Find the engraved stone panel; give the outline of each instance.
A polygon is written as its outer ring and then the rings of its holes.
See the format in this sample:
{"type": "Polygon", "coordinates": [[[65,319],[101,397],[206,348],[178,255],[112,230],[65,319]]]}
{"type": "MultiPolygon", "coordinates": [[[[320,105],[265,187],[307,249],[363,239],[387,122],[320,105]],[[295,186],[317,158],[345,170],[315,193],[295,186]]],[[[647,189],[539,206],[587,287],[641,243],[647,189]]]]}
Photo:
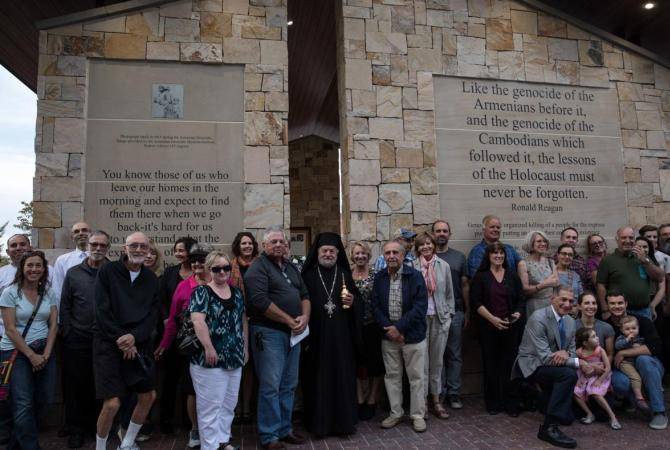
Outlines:
{"type": "Polygon", "coordinates": [[[567,226],[574,226],[584,235],[597,231],[607,238],[613,237],[617,227],[627,223],[626,194],[616,90],[573,86],[569,87],[547,84],[449,77],[434,77],[437,160],[441,216],[451,221],[454,231],[451,241],[455,247],[468,251],[481,237],[481,218],[487,214],[495,214],[501,217],[503,224],[503,240],[519,247],[528,230],[543,229],[554,242],[558,241],[560,231],[567,226]],[[596,207],[584,209],[585,202],[596,207]]]}
{"type": "Polygon", "coordinates": [[[91,61],[86,137],[85,186],[85,217],[112,235],[112,242],[117,250],[125,236],[134,231],[143,231],[158,244],[166,257],[170,256],[172,243],[180,236],[190,235],[201,241],[217,245],[229,245],[237,231],[243,227],[244,183],[244,97],[243,66],[140,62],[91,61]],[[179,100],[178,114],[156,114],[156,96],[171,109],[170,103],[179,100]],[[164,98],[159,86],[170,86],[171,98],[164,98]]]}

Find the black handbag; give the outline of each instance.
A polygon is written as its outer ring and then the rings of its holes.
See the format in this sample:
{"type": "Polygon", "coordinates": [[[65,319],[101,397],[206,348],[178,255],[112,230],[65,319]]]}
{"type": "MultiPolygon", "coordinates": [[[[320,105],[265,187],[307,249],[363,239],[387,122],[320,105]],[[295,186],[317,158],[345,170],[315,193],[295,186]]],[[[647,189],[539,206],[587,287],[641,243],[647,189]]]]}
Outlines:
{"type": "Polygon", "coordinates": [[[177,348],[180,354],[184,356],[191,357],[193,356],[202,350],[202,346],[195,332],[192,321],[190,317],[190,313],[188,309],[185,309],[182,313],[181,327],[179,329],[176,337],[177,341],[177,348]]]}

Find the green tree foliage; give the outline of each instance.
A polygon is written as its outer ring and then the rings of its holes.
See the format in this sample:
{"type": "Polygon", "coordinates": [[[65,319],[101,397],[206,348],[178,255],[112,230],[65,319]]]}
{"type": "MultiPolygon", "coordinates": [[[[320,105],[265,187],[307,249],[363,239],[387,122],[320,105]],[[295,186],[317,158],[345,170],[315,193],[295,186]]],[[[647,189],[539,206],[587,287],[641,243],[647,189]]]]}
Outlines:
{"type": "Polygon", "coordinates": [[[32,202],[28,203],[23,201],[21,203],[22,207],[19,211],[17,218],[18,223],[13,226],[25,232],[30,232],[32,228],[33,206],[32,202]]]}
{"type": "Polygon", "coordinates": [[[4,235],[9,222],[5,222],[4,224],[0,226],[0,266],[3,266],[9,263],[9,259],[6,255],[4,245],[4,235]]]}

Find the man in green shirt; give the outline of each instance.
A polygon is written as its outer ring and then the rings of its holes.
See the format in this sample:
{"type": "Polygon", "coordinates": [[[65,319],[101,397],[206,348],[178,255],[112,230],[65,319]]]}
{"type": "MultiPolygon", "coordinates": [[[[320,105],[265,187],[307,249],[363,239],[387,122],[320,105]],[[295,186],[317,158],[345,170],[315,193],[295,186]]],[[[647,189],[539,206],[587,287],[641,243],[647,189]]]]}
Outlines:
{"type": "Polygon", "coordinates": [[[614,253],[607,256],[603,259],[598,269],[596,281],[598,299],[601,306],[604,320],[609,317],[606,296],[607,291],[611,289],[618,289],[623,293],[628,305],[628,313],[637,315],[651,319],[651,312],[649,307],[652,282],[661,282],[664,277],[663,269],[656,265],[643,250],[635,245],[635,234],[631,227],[626,226],[617,230],[616,238],[617,248],[614,253]]]}

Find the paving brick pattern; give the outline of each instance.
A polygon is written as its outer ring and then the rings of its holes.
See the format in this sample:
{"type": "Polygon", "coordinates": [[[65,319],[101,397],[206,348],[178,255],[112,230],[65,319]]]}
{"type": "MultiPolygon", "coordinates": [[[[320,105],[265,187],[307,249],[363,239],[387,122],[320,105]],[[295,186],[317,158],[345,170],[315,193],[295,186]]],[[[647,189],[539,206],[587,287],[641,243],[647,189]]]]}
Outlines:
{"type": "MultiPolygon", "coordinates": [[[[554,448],[535,438],[542,419],[540,413],[525,413],[515,419],[503,414],[491,416],[485,412],[482,398],[470,397],[465,399],[463,409],[458,411],[450,410],[451,417],[444,421],[431,417],[428,421],[428,430],[423,433],[415,433],[411,428],[409,419],[389,431],[379,428],[379,421],[384,417],[381,413],[372,421],[359,423],[358,434],[344,438],[310,439],[305,445],[287,447],[293,450],[322,449],[354,450],[359,449],[534,449],[554,448]]],[[[587,426],[577,423],[562,429],[569,435],[577,439],[580,449],[634,449],[657,450],[670,448],[670,430],[658,431],[649,429],[646,420],[636,413],[619,412],[618,417],[623,426],[622,431],[612,431],[607,423],[596,423],[587,426]]],[[[168,436],[156,432],[150,441],[141,444],[141,450],[180,450],[186,448],[186,432],[181,432],[168,436]]],[[[254,425],[233,426],[234,440],[241,444],[243,449],[260,449],[254,425]]],[[[42,435],[41,442],[44,449],[66,449],[66,438],[57,438],[55,430],[49,430],[42,435]]],[[[107,448],[114,449],[119,442],[111,438],[107,448]]],[[[88,440],[85,449],[95,449],[94,442],[88,440]]],[[[300,424],[296,424],[296,431],[304,432],[300,424]]],[[[670,398],[666,394],[666,404],[670,398]]]]}

